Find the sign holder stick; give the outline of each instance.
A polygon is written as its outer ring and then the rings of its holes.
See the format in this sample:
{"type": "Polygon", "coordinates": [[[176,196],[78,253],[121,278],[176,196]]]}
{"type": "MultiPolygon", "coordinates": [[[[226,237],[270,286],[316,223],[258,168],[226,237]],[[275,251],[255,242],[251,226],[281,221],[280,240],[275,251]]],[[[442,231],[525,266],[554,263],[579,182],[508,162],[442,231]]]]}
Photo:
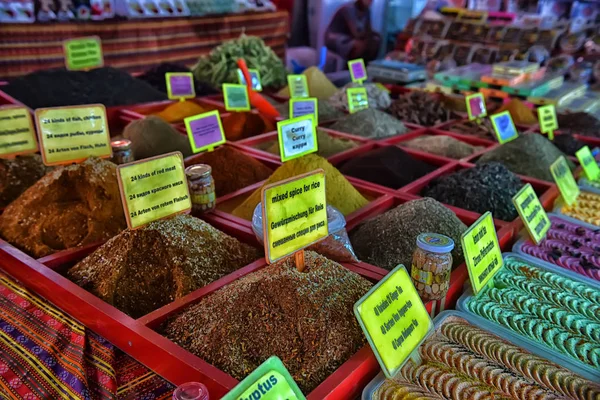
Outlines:
{"type": "Polygon", "coordinates": [[[295,263],[296,268],[299,272],[303,272],[305,268],[305,255],[304,250],[301,250],[294,253],[295,263]]]}

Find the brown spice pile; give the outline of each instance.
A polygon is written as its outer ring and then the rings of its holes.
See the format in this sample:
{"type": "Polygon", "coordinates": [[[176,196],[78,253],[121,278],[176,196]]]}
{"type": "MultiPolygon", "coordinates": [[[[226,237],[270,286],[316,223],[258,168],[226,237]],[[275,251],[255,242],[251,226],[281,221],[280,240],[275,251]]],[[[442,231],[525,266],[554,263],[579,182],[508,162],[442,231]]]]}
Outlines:
{"type": "Polygon", "coordinates": [[[52,171],[52,167],[46,167],[42,161],[42,157],[38,154],[18,156],[12,159],[0,159],[0,207],[5,207],[10,203],[17,198],[28,188],[40,179],[48,172],[52,171]]]}
{"type": "Polygon", "coordinates": [[[492,124],[489,119],[482,119],[480,124],[475,121],[464,121],[453,125],[448,129],[449,131],[465,135],[473,136],[479,138],[488,140],[497,141],[492,124]]]}
{"type": "Polygon", "coordinates": [[[411,123],[423,126],[433,126],[452,119],[457,117],[451,110],[447,109],[439,97],[430,93],[419,91],[414,91],[402,95],[391,104],[387,111],[392,115],[405,123],[411,123]]]}
{"type": "Polygon", "coordinates": [[[369,290],[372,284],[363,278],[338,264],[307,250],[305,256],[306,269],[302,273],[295,270],[293,257],[278,262],[241,278],[186,309],[167,323],[163,332],[168,338],[220,369],[241,380],[272,355],[279,356],[304,393],[309,393],[365,344],[364,336],[352,312],[354,303],[369,290]]]}
{"type": "Polygon", "coordinates": [[[174,127],[157,116],[148,116],[143,119],[133,121],[126,126],[123,132],[123,137],[131,141],[132,143],[131,147],[136,160],[152,157],[176,151],[180,151],[184,157],[189,157],[192,153],[189,141],[186,135],[180,133],[174,127]]]}
{"type": "Polygon", "coordinates": [[[107,240],[122,231],[126,227],[116,175],[116,165],[108,161],[92,158],[81,163],[58,168],[46,175],[26,191],[6,208],[0,219],[0,235],[9,242],[35,257],[43,257],[58,251],[107,240]]]}
{"type": "Polygon", "coordinates": [[[199,219],[186,215],[179,215],[172,218],[157,221],[137,230],[127,230],[109,241],[67,272],[67,277],[75,283],[127,314],[135,318],[143,316],[260,258],[261,252],[216,229],[199,219]]]}
{"type": "Polygon", "coordinates": [[[215,188],[217,196],[220,197],[269,178],[273,171],[268,167],[259,161],[239,151],[232,147],[226,145],[218,148],[212,152],[206,152],[186,160],[186,166],[198,164],[207,164],[211,166],[212,170],[212,175],[215,182],[215,188]]]}
{"type": "Polygon", "coordinates": [[[483,148],[483,147],[471,145],[450,136],[442,135],[430,135],[426,136],[422,136],[399,144],[402,146],[415,149],[437,155],[447,157],[454,159],[460,159],[469,156],[483,148]]]}

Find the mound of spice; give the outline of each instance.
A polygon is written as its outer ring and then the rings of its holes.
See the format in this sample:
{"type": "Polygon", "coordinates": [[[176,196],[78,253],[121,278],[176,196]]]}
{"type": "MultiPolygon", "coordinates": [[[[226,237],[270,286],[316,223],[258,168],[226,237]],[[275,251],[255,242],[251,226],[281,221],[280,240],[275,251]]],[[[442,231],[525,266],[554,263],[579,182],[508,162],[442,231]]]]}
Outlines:
{"type": "Polygon", "coordinates": [[[149,313],[254,261],[261,257],[260,251],[235,239],[214,228],[202,220],[185,214],[166,219],[155,221],[139,229],[133,230],[128,229],[110,240],[67,272],[67,277],[72,281],[128,315],[137,318],[149,313]]]}
{"type": "Polygon", "coordinates": [[[593,115],[583,112],[577,112],[573,113],[561,113],[557,115],[557,120],[560,130],[565,133],[578,134],[593,137],[600,137],[600,120],[593,115]]]}
{"type": "Polygon", "coordinates": [[[64,69],[58,69],[42,70],[11,80],[9,84],[1,87],[6,93],[34,109],[39,108],[100,103],[108,107],[120,105],[127,105],[166,100],[167,96],[146,83],[133,77],[124,71],[109,67],[104,67],[86,71],[68,71],[64,69]]]}
{"type": "Polygon", "coordinates": [[[37,258],[46,256],[55,252],[106,240],[116,235],[126,227],[116,175],[116,165],[108,161],[92,158],[80,163],[57,168],[39,180],[8,206],[0,217],[0,234],[8,242],[37,258]]]}
{"type": "Polygon", "coordinates": [[[186,166],[198,164],[207,164],[211,166],[212,170],[212,176],[215,182],[215,189],[217,197],[223,196],[269,178],[273,171],[268,167],[259,161],[230,146],[224,145],[211,152],[205,152],[192,157],[186,161],[186,166]]]}
{"type": "Polygon", "coordinates": [[[123,137],[131,141],[132,143],[131,147],[136,160],[147,158],[176,151],[180,151],[184,157],[191,155],[192,151],[187,136],[177,131],[173,126],[156,116],[148,116],[143,119],[133,121],[124,128],[123,137]]]}
{"type": "Polygon", "coordinates": [[[459,159],[467,157],[484,148],[480,146],[474,146],[450,136],[442,135],[428,135],[426,136],[418,137],[414,139],[400,143],[401,146],[410,148],[433,154],[454,159],[459,159]]]}
{"type": "Polygon", "coordinates": [[[423,196],[431,197],[443,203],[483,214],[488,211],[492,212],[494,218],[510,222],[519,216],[512,202],[512,198],[523,185],[518,177],[507,169],[504,165],[496,162],[478,164],[474,167],[461,170],[457,172],[434,179],[422,192],[423,196]]]}
{"type": "Polygon", "coordinates": [[[387,110],[392,115],[402,121],[423,126],[433,126],[457,117],[452,111],[445,107],[439,97],[433,94],[422,91],[414,91],[401,95],[398,99],[394,100],[387,110]]]}
{"type": "MultiPolygon", "coordinates": [[[[137,77],[137,79],[144,81],[156,89],[164,93],[167,93],[167,89],[165,75],[167,73],[183,72],[188,73],[192,71],[184,65],[176,63],[162,63],[149,69],[137,77]]],[[[196,79],[194,79],[195,92],[197,97],[216,94],[219,92],[208,83],[201,82],[196,79]]]]}
{"type": "Polygon", "coordinates": [[[235,141],[273,131],[276,130],[276,125],[260,114],[249,112],[232,112],[222,118],[222,123],[225,134],[228,141],[235,141]]]}
{"type": "Polygon", "coordinates": [[[28,155],[18,156],[12,159],[0,159],[0,208],[6,207],[10,203],[21,195],[27,189],[53,169],[43,164],[42,157],[38,154],[28,155]]]}
{"type": "MultiPolygon", "coordinates": [[[[318,155],[326,158],[359,146],[358,142],[343,138],[334,136],[327,132],[319,128],[317,128],[318,155]]],[[[268,141],[261,145],[261,147],[270,153],[280,155],[279,140],[275,140],[273,141],[268,141]]]]}
{"type": "Polygon", "coordinates": [[[273,354],[282,360],[303,393],[309,393],[363,346],[366,342],[352,310],[354,303],[372,287],[371,283],[357,274],[328,259],[310,251],[305,251],[306,270],[298,272],[294,265],[293,257],[285,259],[238,279],[212,294],[201,299],[167,322],[162,331],[165,336],[187,350],[239,380],[243,379],[273,354]]]}
{"type": "Polygon", "coordinates": [[[349,233],[352,245],[358,258],[368,263],[391,270],[401,263],[410,269],[412,261],[412,256],[415,249],[417,236],[422,233],[433,232],[445,235],[453,239],[456,246],[452,252],[454,268],[464,261],[463,252],[460,237],[467,227],[453,212],[434,199],[425,198],[406,202],[393,209],[366,221],[349,233]]]}
{"type": "Polygon", "coordinates": [[[464,121],[453,125],[448,128],[449,131],[465,135],[473,136],[479,138],[488,140],[497,141],[497,138],[490,120],[488,119],[482,119],[479,124],[475,121],[464,121]]]}
{"type": "Polygon", "coordinates": [[[502,107],[493,113],[496,114],[506,111],[509,111],[514,123],[521,125],[532,125],[538,122],[537,116],[535,115],[533,110],[527,106],[524,102],[516,98],[512,98],[509,102],[501,106],[502,107]]]}
{"type": "Polygon", "coordinates": [[[369,108],[355,113],[346,115],[333,124],[330,129],[372,139],[382,139],[406,133],[408,130],[401,121],[383,112],[373,108],[369,108]]]}
{"type": "Polygon", "coordinates": [[[586,145],[586,144],[577,139],[573,136],[569,134],[560,134],[554,136],[552,143],[561,151],[566,154],[571,156],[575,156],[576,152],[586,145]]]}
{"type": "MultiPolygon", "coordinates": [[[[329,101],[325,100],[318,100],[318,117],[320,122],[330,121],[339,119],[345,115],[345,113],[339,110],[332,105],[329,101]]],[[[275,108],[279,111],[282,118],[288,119],[290,114],[289,113],[289,102],[281,104],[276,104],[275,108]]]]}
{"type": "Polygon", "coordinates": [[[389,92],[383,89],[378,85],[371,83],[358,84],[354,82],[350,82],[340,89],[329,98],[330,103],[335,107],[342,110],[348,111],[347,88],[365,88],[367,91],[367,95],[370,108],[385,110],[391,105],[392,101],[389,92]]]}
{"type": "MultiPolygon", "coordinates": [[[[304,70],[302,74],[306,76],[307,84],[310,96],[322,100],[328,99],[336,93],[338,89],[317,66],[313,66],[304,70]]],[[[287,86],[277,93],[278,95],[284,97],[290,97],[289,89],[287,86]]]]}
{"type": "MultiPolygon", "coordinates": [[[[508,169],[514,173],[552,182],[553,178],[550,171],[550,166],[554,162],[561,156],[566,156],[555,145],[544,136],[540,134],[533,133],[521,135],[517,138],[483,154],[476,163],[499,162],[505,165],[508,169]]],[[[574,167],[573,163],[568,161],[572,170],[574,167]]]]}
{"type": "Polygon", "coordinates": [[[431,165],[424,162],[413,157],[399,147],[389,146],[370,151],[362,155],[353,158],[343,164],[340,170],[343,174],[358,178],[370,182],[395,189],[398,189],[435,170],[437,166],[431,165]]]}
{"type": "Polygon", "coordinates": [[[185,118],[196,115],[204,113],[210,111],[209,109],[204,107],[193,101],[187,100],[182,102],[178,101],[171,104],[161,111],[153,115],[157,116],[169,123],[182,122],[185,118]]]}
{"type": "Polygon", "coordinates": [[[261,195],[262,187],[277,182],[322,168],[325,171],[327,203],[336,208],[346,216],[368,204],[368,200],[363,197],[346,179],[338,170],[325,159],[315,154],[308,154],[308,155],[288,161],[281,166],[271,175],[267,181],[239,206],[233,212],[234,215],[247,220],[251,220],[256,206],[261,200],[261,195]]]}

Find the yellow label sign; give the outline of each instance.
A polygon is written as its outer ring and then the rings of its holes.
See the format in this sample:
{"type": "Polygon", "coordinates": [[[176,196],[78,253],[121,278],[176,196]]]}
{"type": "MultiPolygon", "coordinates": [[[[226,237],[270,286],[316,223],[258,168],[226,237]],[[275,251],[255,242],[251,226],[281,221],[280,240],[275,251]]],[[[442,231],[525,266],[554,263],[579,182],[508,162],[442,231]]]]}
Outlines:
{"type": "Polygon", "coordinates": [[[27,108],[23,107],[7,106],[9,107],[0,107],[0,157],[5,157],[36,152],[38,149],[35,132],[30,114],[27,108]]]}
{"type": "Polygon", "coordinates": [[[352,114],[361,110],[367,109],[369,107],[367,91],[366,88],[347,88],[347,95],[349,112],[352,114]]]}
{"type": "Polygon", "coordinates": [[[353,82],[361,83],[367,79],[367,70],[363,59],[356,59],[348,61],[348,68],[350,72],[351,76],[353,82]]]}
{"type": "Polygon", "coordinates": [[[393,378],[396,374],[433,329],[433,323],[414,286],[408,273],[403,265],[399,265],[388,274],[354,305],[354,312],[375,354],[386,377],[393,378]]]}
{"type": "Polygon", "coordinates": [[[63,46],[65,58],[65,65],[68,70],[85,70],[102,67],[104,63],[102,47],[100,38],[96,36],[66,40],[63,42],[63,46]]]}
{"type": "Polygon", "coordinates": [[[281,160],[284,162],[318,151],[318,144],[316,128],[313,115],[306,115],[298,118],[278,122],[277,126],[281,160]]]}
{"type": "Polygon", "coordinates": [[[135,229],[154,221],[172,215],[189,211],[192,207],[188,188],[182,154],[177,152],[117,166],[119,187],[129,229],[135,229]]]}
{"type": "Polygon", "coordinates": [[[462,244],[468,271],[474,294],[479,293],[503,265],[503,260],[491,212],[488,211],[479,218],[461,237],[462,244]]]}
{"type": "MultiPolygon", "coordinates": [[[[258,70],[254,69],[248,69],[249,74],[252,82],[252,89],[255,91],[260,92],[263,90],[261,82],[260,73],[258,70]]],[[[237,69],[238,75],[239,83],[246,86],[246,81],[243,73],[241,69],[237,69]]]]}
{"type": "Polygon", "coordinates": [[[193,73],[166,73],[165,76],[167,89],[168,99],[181,99],[192,98],[196,97],[195,90],[193,73]]]}
{"type": "Polygon", "coordinates": [[[223,84],[223,91],[225,106],[226,110],[231,111],[250,111],[251,107],[248,91],[247,87],[245,85],[235,84],[223,84]]]}
{"type": "Polygon", "coordinates": [[[36,123],[43,160],[46,165],[54,165],[75,163],[80,162],[90,157],[110,158],[112,154],[110,143],[110,137],[104,104],[94,104],[91,105],[36,109],[35,113],[36,123]]]}
{"type": "Polygon", "coordinates": [[[291,98],[306,98],[310,97],[307,80],[305,75],[287,75],[288,86],[291,98]]]}
{"type": "Polygon", "coordinates": [[[596,180],[600,178],[600,168],[597,163],[588,146],[583,146],[580,150],[576,152],[576,156],[581,164],[587,178],[592,181],[596,180]]]}
{"type": "Polygon", "coordinates": [[[471,95],[467,96],[465,100],[468,113],[469,120],[474,120],[482,118],[486,116],[487,114],[485,99],[482,93],[476,93],[471,95]]]}
{"type": "Polygon", "coordinates": [[[262,203],[264,242],[267,261],[271,263],[302,249],[328,236],[328,230],[326,206],[325,174],[323,170],[317,170],[310,173],[296,177],[264,187],[262,191],[262,203]]]}
{"type": "Polygon", "coordinates": [[[307,115],[312,115],[314,118],[315,124],[318,124],[318,100],[315,98],[291,98],[289,101],[289,114],[291,119],[307,115]]]}
{"type": "Polygon", "coordinates": [[[569,205],[571,205],[575,203],[580,192],[579,188],[575,180],[567,162],[564,156],[561,156],[551,165],[550,170],[553,177],[565,202],[569,205]]]}
{"type": "Polygon", "coordinates": [[[518,132],[515,126],[509,111],[506,111],[501,113],[492,115],[490,118],[499,143],[502,144],[506,143],[515,139],[518,137],[518,132]]]}
{"type": "Polygon", "coordinates": [[[538,245],[545,237],[551,226],[551,223],[531,184],[526,184],[512,199],[512,200],[532,240],[538,245]]]}
{"type": "Polygon", "coordinates": [[[548,134],[549,139],[553,141],[554,135],[554,131],[558,129],[558,124],[557,120],[555,106],[552,104],[551,104],[538,108],[538,116],[540,127],[540,131],[545,134],[548,134]]]}

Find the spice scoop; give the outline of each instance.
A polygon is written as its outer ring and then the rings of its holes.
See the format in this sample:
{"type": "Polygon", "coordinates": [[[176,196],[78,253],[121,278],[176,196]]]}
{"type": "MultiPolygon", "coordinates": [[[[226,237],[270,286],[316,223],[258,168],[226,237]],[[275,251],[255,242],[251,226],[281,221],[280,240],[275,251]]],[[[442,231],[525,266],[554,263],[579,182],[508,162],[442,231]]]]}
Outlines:
{"type": "Polygon", "coordinates": [[[266,117],[274,123],[280,114],[275,107],[268,102],[265,98],[258,93],[253,90],[251,77],[248,70],[246,63],[244,59],[238,59],[238,65],[242,72],[247,86],[250,101],[251,105],[257,109],[266,117]]]}

